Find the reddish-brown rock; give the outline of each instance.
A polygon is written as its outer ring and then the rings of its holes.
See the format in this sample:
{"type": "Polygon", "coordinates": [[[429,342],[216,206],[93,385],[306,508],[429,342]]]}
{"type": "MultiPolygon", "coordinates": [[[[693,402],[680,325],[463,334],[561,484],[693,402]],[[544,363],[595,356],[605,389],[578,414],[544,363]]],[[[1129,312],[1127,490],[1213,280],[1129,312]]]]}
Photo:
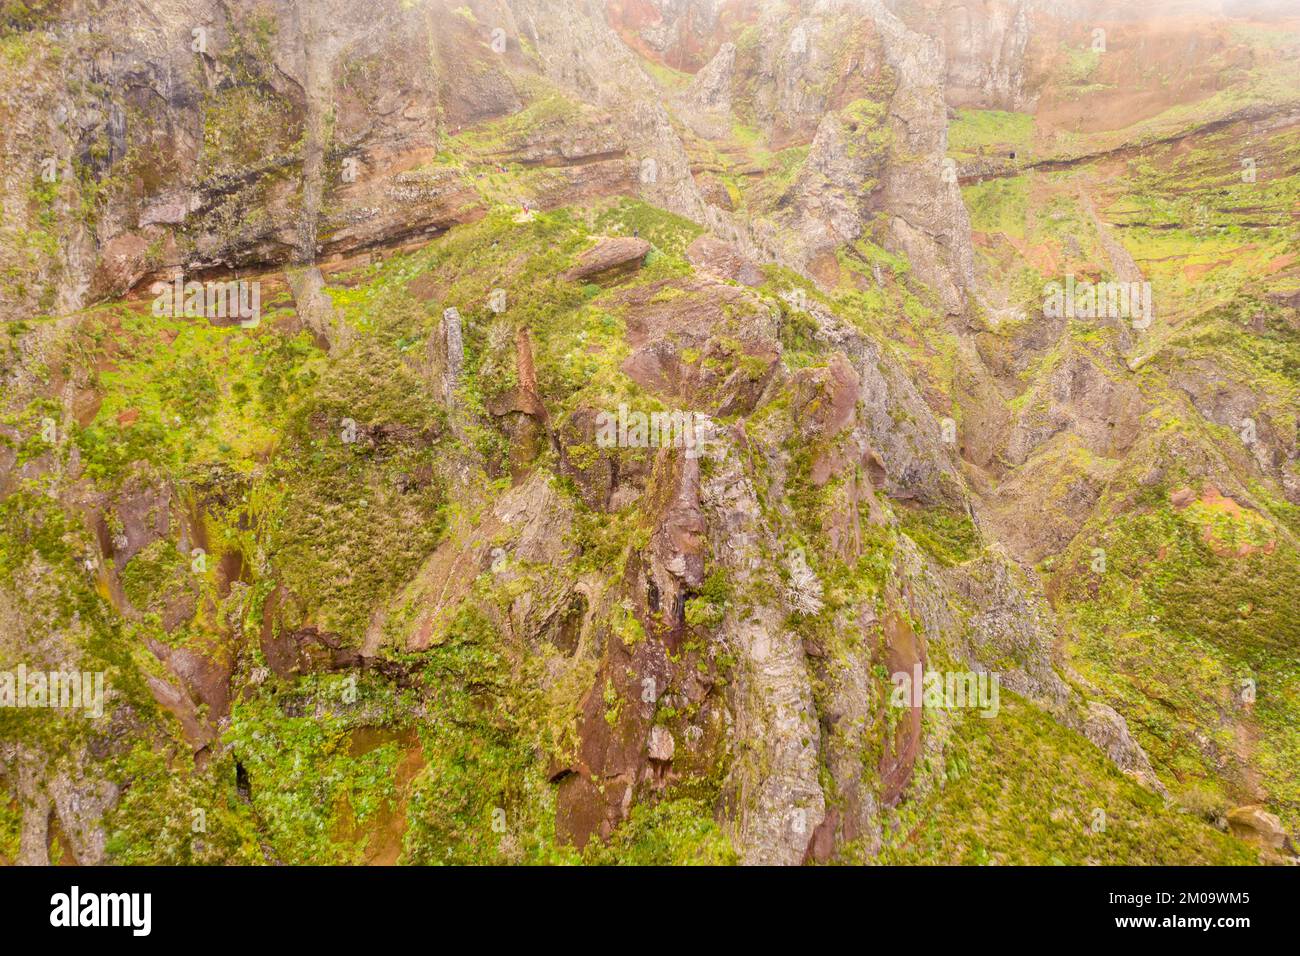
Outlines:
{"type": "Polygon", "coordinates": [[[709,235],[702,235],[692,242],[685,252],[689,261],[698,269],[720,278],[738,282],[746,286],[757,287],[763,283],[763,275],[756,263],[742,255],[735,245],[709,235]]]}
{"type": "Polygon", "coordinates": [[[650,248],[650,243],[637,237],[601,238],[596,245],[582,254],[577,264],[565,273],[564,277],[572,281],[606,281],[626,275],[640,268],[650,248]]]}

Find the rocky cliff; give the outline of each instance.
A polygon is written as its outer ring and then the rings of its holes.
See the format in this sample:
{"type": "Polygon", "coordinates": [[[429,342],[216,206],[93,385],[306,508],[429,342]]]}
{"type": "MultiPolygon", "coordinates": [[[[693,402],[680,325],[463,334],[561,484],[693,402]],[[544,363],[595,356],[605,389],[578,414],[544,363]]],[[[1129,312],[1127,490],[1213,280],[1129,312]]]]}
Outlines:
{"type": "Polygon", "coordinates": [[[366,5],[320,0],[31,1],[0,5],[0,346],[0,822],[0,860],[11,862],[1172,863],[1290,861],[1300,820],[1300,625],[1300,430],[1300,20],[1276,4],[1157,3],[883,0],[382,0],[366,5]],[[53,674],[100,676],[102,696],[51,702],[53,674]]]}

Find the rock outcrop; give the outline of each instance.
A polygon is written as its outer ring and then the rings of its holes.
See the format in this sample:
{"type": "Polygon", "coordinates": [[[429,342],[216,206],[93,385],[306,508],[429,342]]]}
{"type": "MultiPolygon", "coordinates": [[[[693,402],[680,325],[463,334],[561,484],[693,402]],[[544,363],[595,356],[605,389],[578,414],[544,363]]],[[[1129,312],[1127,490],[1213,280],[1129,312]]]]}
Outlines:
{"type": "MultiPolygon", "coordinates": [[[[108,2],[39,11],[0,67],[0,202],[0,352],[0,676],[24,668],[105,675],[103,715],[0,709],[0,858],[22,862],[517,862],[722,862],[1021,861],[1004,818],[1114,812],[1143,839],[1058,841],[1071,862],[1241,859],[1245,840],[1275,863],[1294,858],[1293,673],[1300,489],[1295,398],[1294,113],[1270,100],[1228,117],[1211,91],[1188,78],[1172,133],[1158,92],[1096,82],[1119,67],[1079,31],[1110,5],[1083,0],[1064,11],[1031,0],[597,3],[590,0],[153,3],[108,2]],[[1076,278],[1154,287],[1159,305],[1140,317],[1052,310],[1038,286],[1076,278]],[[250,324],[154,301],[177,280],[256,282],[266,313],[250,324]],[[177,836],[172,809],[213,806],[211,836],[177,836]],[[1092,131],[1076,115],[1093,96],[1130,111],[1092,131]],[[971,761],[1023,743],[994,787],[971,761]],[[1258,163],[1238,169],[1223,137],[1250,142],[1258,163]],[[953,703],[942,682],[1008,695],[953,703]],[[936,677],[939,699],[905,687],[936,677]]],[[[1293,64],[1291,48],[1258,42],[1224,18],[1202,37],[1224,80],[1293,64]]],[[[1141,41],[1170,59],[1193,26],[1159,23],[1141,41]]],[[[1131,65],[1136,36],[1117,24],[1108,49],[1131,65]]]]}

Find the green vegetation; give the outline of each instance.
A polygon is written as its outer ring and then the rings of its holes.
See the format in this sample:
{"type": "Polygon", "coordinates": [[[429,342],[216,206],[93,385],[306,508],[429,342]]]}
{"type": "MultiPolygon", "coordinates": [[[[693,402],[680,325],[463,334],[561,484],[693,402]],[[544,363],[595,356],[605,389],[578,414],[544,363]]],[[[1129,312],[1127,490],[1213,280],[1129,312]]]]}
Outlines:
{"type": "Polygon", "coordinates": [[[1167,865],[1192,862],[1222,865],[1255,863],[1256,852],[1245,844],[1207,826],[1203,821],[1163,806],[1161,798],[1121,775],[1094,746],[1003,688],[998,716],[987,720],[968,713],[953,732],[940,769],[942,786],[919,806],[911,807],[901,816],[897,837],[886,844],[879,861],[893,864],[1038,865],[1078,865],[1111,864],[1167,865]]]}
{"type": "Polygon", "coordinates": [[[415,779],[410,800],[410,824],[404,836],[403,861],[411,863],[555,863],[571,859],[573,851],[556,844],[554,796],[535,757],[534,743],[544,731],[539,699],[530,689],[531,681],[519,681],[498,636],[482,616],[468,609],[458,616],[445,640],[431,649],[421,662],[427,714],[418,726],[425,767],[415,779]]]}
{"type": "Polygon", "coordinates": [[[693,799],[678,799],[634,807],[628,820],[617,829],[606,845],[594,844],[584,861],[600,865],[612,864],[642,866],[694,865],[705,866],[727,865],[737,863],[737,854],[704,805],[693,799]]]}
{"type": "Polygon", "coordinates": [[[1017,238],[1025,238],[1030,178],[1027,173],[1016,177],[992,179],[964,187],[963,194],[970,214],[972,228],[979,231],[998,232],[1017,238]]]}
{"type": "Polygon", "coordinates": [[[202,771],[169,764],[165,756],[143,743],[115,762],[114,772],[128,784],[105,820],[107,861],[114,865],[200,865],[223,864],[252,865],[264,862],[254,810],[239,796],[235,762],[226,755],[202,771]]]}
{"type": "Polygon", "coordinates": [[[1069,87],[1091,89],[1097,85],[1092,82],[1092,77],[1101,63],[1103,52],[1092,45],[1086,48],[1067,47],[1063,49],[1064,60],[1061,75],[1062,82],[1069,87]]]}
{"type": "Polygon", "coordinates": [[[979,551],[980,541],[978,532],[968,515],[939,508],[902,508],[900,512],[900,528],[922,548],[944,564],[949,566],[961,563],[973,557],[979,551]]]}
{"type": "Polygon", "coordinates": [[[1260,769],[1260,783],[1293,826],[1300,802],[1295,776],[1286,770],[1300,755],[1300,672],[1294,664],[1300,633],[1291,605],[1300,581],[1300,555],[1251,512],[1236,519],[1198,503],[1180,512],[1166,505],[1113,519],[1090,539],[1107,554],[1105,574],[1075,573],[1068,594],[1078,637],[1073,660],[1082,673],[1112,695],[1155,765],[1176,792],[1215,793],[1221,811],[1246,783],[1247,763],[1260,769]],[[1237,557],[1237,548],[1268,537],[1274,544],[1237,557]]]}
{"type": "Polygon", "coordinates": [[[1006,160],[1012,152],[1018,162],[1029,161],[1034,131],[1034,120],[1031,114],[993,110],[959,109],[948,128],[948,154],[959,162],[986,157],[1006,160]]]}
{"type": "MultiPolygon", "coordinates": [[[[345,156],[328,149],[320,267],[337,322],[328,342],[306,330],[285,275],[262,272],[262,324],[250,329],[157,314],[143,292],[51,319],[84,238],[106,239],[173,182],[152,112],[127,108],[128,152],[97,127],[57,183],[21,174],[0,226],[0,289],[23,319],[0,328],[0,625],[0,672],[24,662],[105,672],[111,718],[0,709],[0,736],[112,786],[106,862],[136,864],[733,864],[752,850],[737,823],[774,770],[756,725],[786,734],[785,690],[813,704],[803,749],[830,808],[871,817],[836,862],[1002,864],[1253,863],[1256,850],[1221,831],[1226,810],[1255,801],[1300,828],[1299,506],[1290,501],[1300,409],[1300,334],[1296,325],[1300,136],[1272,119],[1200,128],[1247,104],[1295,102],[1288,40],[1252,24],[1226,31],[1251,54],[1224,66],[1214,91],[1120,129],[1066,131],[1077,112],[1120,92],[1102,84],[1115,62],[1078,46],[1061,47],[1033,113],[967,109],[949,115],[947,157],[972,173],[962,191],[973,233],[969,250],[944,230],[962,215],[906,193],[906,170],[932,170],[941,133],[889,66],[871,25],[840,15],[826,21],[807,61],[769,44],[766,23],[738,29],[731,130],[706,141],[673,114],[689,74],[645,61],[669,117],[558,87],[510,53],[489,87],[484,60],[437,55],[428,117],[402,109],[404,130],[436,130],[436,154],[384,156],[379,179],[336,191],[345,156]],[[897,803],[881,794],[906,714],[883,704],[897,656],[940,669],[997,668],[1041,692],[1048,667],[1071,684],[1069,708],[1103,700],[1122,714],[1173,802],[1121,773],[1101,749],[1004,687],[997,717],[926,707],[915,765],[897,803]],[[758,281],[714,281],[685,257],[706,226],[629,196],[640,149],[673,128],[701,193],[728,205],[747,254],[762,252],[758,281]],[[1045,280],[1111,278],[1132,268],[1152,283],[1161,321],[1152,330],[1041,315],[1045,280]],[[605,448],[594,423],[618,409],[705,412],[720,422],[727,457],[692,463],[661,447],[605,448]],[[607,236],[644,238],[645,260],[575,281],[573,266],[607,236]],[[379,208],[413,181],[427,203],[387,234],[349,203],[359,195],[379,208]],[[971,253],[976,259],[964,306],[926,282],[971,253]],[[459,313],[462,351],[451,378],[446,310],[459,313]],[[946,415],[962,425],[956,452],[932,436],[946,415]],[[778,662],[766,656],[773,627],[789,642],[778,662]]],[[[139,228],[147,269],[274,262],[294,234],[303,143],[301,108],[283,97],[276,19],[252,11],[194,69],[222,68],[193,116],[201,216],[139,228]]],[[[0,61],[13,75],[54,75],[70,51],[100,56],[96,38],[68,49],[44,33],[49,4],[0,0],[0,61]]],[[[368,145],[389,49],[381,44],[335,71],[340,140],[368,145]]],[[[0,863],[14,860],[24,813],[10,769],[0,766],[0,863]]],[[[76,109],[119,104],[111,90],[75,90],[76,109]]],[[[489,28],[460,6],[456,30],[489,28]]]]}

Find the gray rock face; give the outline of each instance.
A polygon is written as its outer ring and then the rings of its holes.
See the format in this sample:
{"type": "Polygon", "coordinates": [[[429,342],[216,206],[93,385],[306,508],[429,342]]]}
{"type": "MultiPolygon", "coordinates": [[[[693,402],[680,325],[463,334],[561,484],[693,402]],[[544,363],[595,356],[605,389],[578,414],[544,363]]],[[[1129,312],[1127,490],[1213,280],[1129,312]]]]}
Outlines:
{"type": "MultiPolygon", "coordinates": [[[[796,864],[803,860],[813,834],[825,816],[825,800],[818,778],[819,733],[804,651],[799,638],[784,626],[785,610],[777,603],[764,603],[743,614],[733,611],[722,623],[722,638],[740,661],[732,702],[736,739],[752,742],[737,754],[725,788],[733,797],[738,814],[729,823],[743,862],[753,864],[796,864]]],[[[732,446],[721,466],[702,482],[701,492],[707,529],[715,557],[744,590],[773,573],[762,555],[774,548],[771,531],[765,526],[755,491],[739,465],[739,453],[732,446]]]]}
{"type": "MultiPolygon", "coordinates": [[[[943,82],[943,53],[938,42],[911,30],[882,4],[863,0],[840,0],[815,6],[813,16],[790,20],[776,5],[761,9],[756,27],[760,40],[743,64],[752,98],[745,106],[773,146],[809,141],[809,154],[798,177],[778,203],[779,211],[769,220],[738,222],[713,206],[706,215],[710,227],[722,237],[736,242],[746,254],[825,279],[833,248],[861,237],[876,217],[883,217],[888,243],[908,257],[920,278],[937,291],[947,313],[962,314],[974,281],[968,217],[956,184],[942,181],[947,121],[943,82]],[[849,97],[833,102],[824,90],[863,80],[880,86],[868,96],[880,104],[876,116],[863,119],[838,109],[849,97]],[[846,62],[852,74],[842,75],[846,62]]],[[[713,71],[693,83],[685,116],[699,116],[698,99],[715,104],[718,78],[713,71]]],[[[733,55],[721,50],[710,71],[743,68],[733,55]]]]}
{"type": "Polygon", "coordinates": [[[1041,586],[999,550],[973,564],[938,573],[912,544],[902,546],[897,564],[900,577],[909,584],[914,610],[921,617],[926,633],[948,644],[958,657],[979,670],[996,670],[1002,685],[1038,705],[1065,726],[1081,734],[1101,749],[1120,770],[1159,793],[1166,793],[1142,747],[1132,738],[1125,719],[1106,704],[1088,700],[1081,691],[1061,677],[1055,657],[1059,626],[1042,594],[1041,586]],[[970,617],[960,627],[951,613],[954,606],[966,609],[970,617]]]}
{"type": "Polygon", "coordinates": [[[1048,6],[1029,0],[977,0],[956,3],[921,1],[895,4],[896,11],[913,30],[927,33],[942,41],[946,55],[945,83],[948,103],[953,106],[986,109],[1021,110],[1032,106],[1036,94],[1030,89],[1028,60],[1035,7],[1048,6]]]}
{"type": "Polygon", "coordinates": [[[459,385],[464,359],[464,350],[462,330],[462,320],[458,310],[453,307],[444,310],[443,319],[443,327],[445,339],[446,373],[445,387],[447,403],[449,407],[453,404],[455,390],[459,385]]]}
{"type": "Polygon", "coordinates": [[[889,107],[894,146],[883,178],[882,205],[891,217],[888,231],[899,249],[907,255],[918,275],[936,290],[947,313],[962,314],[974,282],[969,218],[956,183],[943,181],[943,162],[947,141],[947,110],[942,82],[944,70],[943,47],[928,36],[913,32],[875,0],[864,5],[880,32],[886,61],[896,74],[898,87],[889,107]]]}
{"type": "Polygon", "coordinates": [[[731,132],[733,71],[735,63],[735,45],[725,42],[711,61],[696,74],[686,92],[677,98],[675,105],[678,112],[697,135],[709,139],[723,138],[731,132]]]}
{"type": "Polygon", "coordinates": [[[943,441],[941,427],[906,373],[886,351],[834,315],[814,305],[813,314],[819,325],[819,334],[829,347],[842,351],[858,376],[850,404],[852,412],[849,440],[862,456],[869,449],[879,457],[884,473],[875,484],[896,499],[955,505],[963,502],[962,481],[956,467],[954,449],[943,441]]]}
{"type": "Polygon", "coordinates": [[[780,261],[801,263],[801,271],[807,271],[818,258],[832,253],[835,248],[859,239],[872,216],[870,208],[874,186],[884,167],[884,156],[876,152],[857,148],[856,138],[871,135],[867,130],[851,130],[846,122],[835,113],[827,113],[821,118],[800,176],[783,199],[788,209],[775,217],[781,235],[790,236],[780,261]]]}
{"type": "Polygon", "coordinates": [[[675,743],[671,734],[666,728],[656,725],[651,730],[647,746],[649,759],[664,762],[671,761],[675,752],[675,743]]]}
{"type": "Polygon", "coordinates": [[[640,194],[654,204],[696,220],[703,218],[704,206],[690,172],[690,164],[668,115],[650,81],[616,33],[608,26],[598,5],[590,1],[575,4],[564,0],[512,0],[510,7],[519,28],[538,49],[546,76],[556,83],[579,94],[584,100],[612,110],[630,156],[637,165],[640,194]]]}
{"type": "Polygon", "coordinates": [[[686,251],[687,258],[697,269],[724,279],[735,281],[747,286],[759,286],[763,280],[762,274],[755,263],[743,256],[735,246],[717,238],[706,234],[693,241],[686,251]]]}
{"type": "Polygon", "coordinates": [[[1165,794],[1165,789],[1156,776],[1147,756],[1131,736],[1126,720],[1107,704],[1092,700],[1088,705],[1080,727],[1077,721],[1069,721],[1066,725],[1071,725],[1102,750],[1112,762],[1123,771],[1135,777],[1152,789],[1165,794]]]}
{"type": "Polygon", "coordinates": [[[1293,429],[1281,427],[1275,417],[1278,409],[1255,383],[1242,381],[1239,374],[1226,364],[1211,357],[1184,360],[1169,369],[1170,380],[1204,419],[1230,430],[1240,441],[1240,457],[1264,474],[1275,477],[1292,503],[1300,502],[1300,438],[1293,429]]]}
{"type": "MultiPolygon", "coordinates": [[[[372,157],[362,168],[382,172],[394,151],[432,148],[437,142],[433,115],[426,105],[436,99],[428,28],[411,9],[392,1],[365,9],[341,1],[304,5],[284,0],[269,5],[159,2],[141,16],[137,4],[113,1],[96,8],[93,34],[109,45],[102,55],[89,55],[92,31],[58,30],[47,50],[60,64],[42,84],[47,103],[22,115],[43,121],[40,128],[5,130],[21,136],[32,181],[47,158],[66,171],[99,141],[109,145],[92,173],[98,182],[113,176],[157,184],[142,191],[115,188],[105,191],[92,230],[67,218],[59,230],[69,238],[50,278],[48,292],[61,310],[78,307],[91,298],[120,293],[151,270],[275,263],[313,257],[324,196],[344,181],[325,153],[338,145],[372,157]],[[376,67],[334,102],[342,53],[355,60],[372,58],[376,67]],[[134,268],[123,270],[113,265],[127,235],[156,251],[134,268]],[[240,126],[222,130],[210,111],[241,112],[240,126]],[[257,108],[243,110],[240,90],[261,83],[257,108]],[[295,196],[281,178],[288,171],[309,187],[295,196]],[[269,17],[276,27],[265,41],[256,39],[260,17],[269,17]],[[315,130],[301,156],[292,149],[304,130],[315,130]],[[331,142],[324,142],[323,117],[332,111],[331,142]]],[[[60,174],[68,204],[80,185],[60,174]]],[[[7,194],[17,188],[17,180],[3,186],[7,194]]],[[[68,27],[79,14],[70,9],[68,27]]]]}
{"type": "Polygon", "coordinates": [[[1017,465],[1023,464],[1034,451],[1055,435],[1067,431],[1092,453],[1109,458],[1119,457],[1137,441],[1145,405],[1136,387],[1112,370],[1100,367],[1097,358],[1070,347],[1067,342],[1066,353],[1049,375],[1041,380],[1024,405],[1024,411],[1012,427],[1006,455],[1008,462],[1017,465]]]}
{"type": "MultiPolygon", "coordinates": [[[[153,129],[167,129],[170,163],[157,191],[139,198],[113,197],[81,265],[56,284],[77,302],[137,283],[149,270],[302,262],[402,236],[429,235],[474,215],[475,197],[456,176],[412,177],[409,168],[425,160],[457,126],[517,110],[508,71],[525,68],[516,51],[521,36],[536,49],[544,76],[589,104],[608,110],[609,123],[590,145],[564,138],[554,160],[565,165],[622,156],[623,172],[611,179],[601,162],[587,179],[604,175],[604,192],[632,187],[654,204],[718,227],[724,237],[750,231],[703,203],[681,143],[652,84],[596,6],[553,0],[518,0],[496,14],[480,11],[481,33],[501,18],[506,50],[495,55],[462,18],[437,6],[438,34],[395,0],[363,15],[346,4],[315,5],[304,19],[298,5],[284,0],[272,13],[280,26],[261,66],[272,93],[255,163],[232,144],[201,141],[203,96],[230,95],[227,53],[253,29],[252,8],[157,9],[162,31],[121,30],[115,70],[151,84],[159,97],[143,99],[153,129]],[[119,239],[93,289],[94,246],[105,247],[119,239]],[[343,61],[382,63],[380,69],[342,80],[343,61]],[[440,98],[452,105],[441,131],[425,104],[440,98]],[[207,53],[194,59],[186,37],[203,28],[207,53]],[[332,102],[336,111],[329,131],[321,124],[332,102]],[[145,258],[143,250],[161,249],[161,259],[145,258]],[[305,145],[300,155],[290,147],[301,138],[305,145]],[[429,74],[430,58],[444,68],[429,74]]],[[[879,182],[894,241],[915,258],[923,279],[937,281],[947,308],[958,308],[968,266],[958,234],[961,204],[922,198],[936,184],[944,121],[933,53],[884,8],[840,3],[788,24],[775,9],[764,9],[755,103],[756,119],[776,143],[812,137],[812,156],[776,227],[749,233],[741,247],[805,270],[834,244],[862,234],[872,182],[879,182]],[[862,131],[844,129],[819,91],[833,81],[844,26],[867,14],[885,38],[900,83],[890,107],[900,160],[887,164],[855,155],[862,131]]],[[[706,137],[730,131],[736,47],[723,43],[680,100],[682,116],[706,137]]],[[[690,7],[696,26],[710,22],[709,11],[690,7]]],[[[129,123],[123,135],[132,146],[141,132],[129,123]]],[[[518,159],[539,161],[525,148],[518,159]]],[[[118,115],[100,103],[99,115],[118,115]]],[[[126,17],[116,5],[106,15],[126,17]]]]}
{"type": "Polygon", "coordinates": [[[663,56],[679,68],[690,71],[702,64],[727,3],[726,0],[647,0],[640,8],[639,13],[653,11],[655,18],[640,25],[634,39],[663,56]]]}

